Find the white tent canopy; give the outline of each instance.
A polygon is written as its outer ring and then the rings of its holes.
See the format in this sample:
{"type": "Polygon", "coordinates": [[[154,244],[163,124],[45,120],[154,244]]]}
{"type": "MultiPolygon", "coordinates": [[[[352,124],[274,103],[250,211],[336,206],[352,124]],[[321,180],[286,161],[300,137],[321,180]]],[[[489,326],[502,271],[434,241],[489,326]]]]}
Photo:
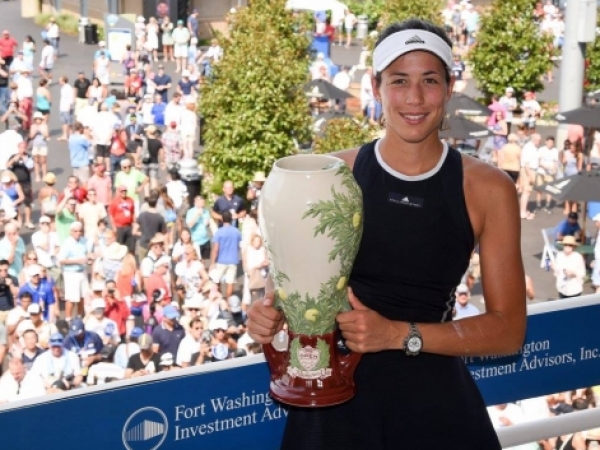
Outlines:
{"type": "Polygon", "coordinates": [[[313,11],[326,10],[344,10],[348,9],[345,4],[337,0],[288,0],[286,7],[287,9],[298,10],[309,10],[313,11]]]}

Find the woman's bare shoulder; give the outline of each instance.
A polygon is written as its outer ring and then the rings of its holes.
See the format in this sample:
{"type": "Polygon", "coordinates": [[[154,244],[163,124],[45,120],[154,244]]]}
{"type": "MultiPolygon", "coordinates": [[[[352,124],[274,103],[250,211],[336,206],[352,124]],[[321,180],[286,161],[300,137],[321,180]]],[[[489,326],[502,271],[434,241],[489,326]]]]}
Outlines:
{"type": "Polygon", "coordinates": [[[493,166],[476,158],[463,154],[462,156],[464,176],[465,183],[467,187],[473,187],[472,184],[478,184],[480,189],[482,185],[492,187],[509,188],[514,190],[514,183],[504,171],[493,166]]]}
{"type": "Polygon", "coordinates": [[[332,153],[332,156],[335,156],[345,161],[348,166],[352,169],[357,155],[360,148],[355,148],[342,150],[332,153]]]}
{"type": "Polygon", "coordinates": [[[501,211],[507,221],[509,215],[518,214],[517,197],[514,183],[505,172],[489,164],[470,156],[462,155],[464,175],[464,188],[467,207],[476,236],[482,231],[486,216],[489,217],[494,216],[494,211],[501,211]]]}

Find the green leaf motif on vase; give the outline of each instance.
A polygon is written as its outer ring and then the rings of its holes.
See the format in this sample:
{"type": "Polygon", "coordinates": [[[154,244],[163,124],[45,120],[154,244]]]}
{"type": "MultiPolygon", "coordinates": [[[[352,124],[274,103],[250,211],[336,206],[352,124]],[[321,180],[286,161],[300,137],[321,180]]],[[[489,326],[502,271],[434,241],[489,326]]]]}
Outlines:
{"type": "Polygon", "coordinates": [[[336,174],[342,181],[343,190],[338,191],[332,186],[330,200],[321,200],[310,205],[302,219],[313,218],[318,219],[313,236],[326,235],[334,244],[329,254],[329,262],[338,260],[341,267],[340,272],[321,284],[319,292],[316,298],[297,292],[284,292],[283,281],[290,281],[288,277],[272,267],[271,272],[275,286],[275,306],[283,310],[290,330],[295,334],[320,335],[332,332],[335,327],[335,318],[340,312],[351,310],[347,297],[347,289],[348,281],[359,246],[362,235],[362,193],[349,167],[345,164],[341,164],[336,174]]]}

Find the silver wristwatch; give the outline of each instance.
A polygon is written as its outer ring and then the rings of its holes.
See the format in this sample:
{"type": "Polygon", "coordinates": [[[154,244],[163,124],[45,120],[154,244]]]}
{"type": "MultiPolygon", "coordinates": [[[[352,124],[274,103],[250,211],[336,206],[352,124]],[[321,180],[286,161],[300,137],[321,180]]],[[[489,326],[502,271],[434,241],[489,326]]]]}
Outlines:
{"type": "Polygon", "coordinates": [[[422,336],[417,327],[415,323],[411,322],[409,325],[409,332],[407,336],[404,341],[404,348],[406,356],[417,356],[421,351],[423,347],[423,340],[422,336]]]}

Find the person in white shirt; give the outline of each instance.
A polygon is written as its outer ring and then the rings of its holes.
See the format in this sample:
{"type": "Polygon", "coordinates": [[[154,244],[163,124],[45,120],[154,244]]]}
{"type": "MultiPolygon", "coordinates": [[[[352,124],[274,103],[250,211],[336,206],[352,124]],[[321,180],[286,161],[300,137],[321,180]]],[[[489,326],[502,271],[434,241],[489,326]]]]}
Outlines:
{"type": "Polygon", "coordinates": [[[368,110],[367,112],[368,107],[372,105],[374,100],[374,96],[371,82],[373,71],[372,67],[367,67],[366,71],[361,80],[360,94],[361,110],[363,111],[363,115],[367,118],[368,110]]]}
{"type": "Polygon", "coordinates": [[[15,57],[9,67],[9,73],[12,77],[12,81],[16,82],[23,72],[31,70],[28,66],[27,62],[24,58],[24,55],[22,51],[17,52],[17,57],[15,57]]]}
{"type": "MultiPolygon", "coordinates": [[[[189,331],[180,343],[176,357],[176,364],[181,367],[186,367],[190,366],[192,355],[200,351],[200,346],[204,329],[202,321],[199,317],[193,317],[189,323],[189,331]]],[[[197,301],[197,305],[195,305],[197,310],[201,309],[202,302],[201,297],[197,301]]],[[[190,307],[189,302],[194,300],[190,300],[183,305],[186,309],[190,307]]]]}
{"type": "Polygon", "coordinates": [[[553,22],[553,37],[554,35],[553,45],[555,49],[562,49],[564,42],[565,23],[562,15],[558,14],[553,22]]]}
{"type": "Polygon", "coordinates": [[[59,106],[60,118],[62,126],[62,136],[57,139],[65,141],[68,140],[70,133],[70,128],[72,124],[73,115],[75,100],[72,86],[68,85],[68,78],[65,76],[60,76],[59,82],[61,86],[60,93],[60,101],[59,106]]]}
{"type": "Polygon", "coordinates": [[[520,215],[522,219],[533,219],[534,215],[528,211],[528,204],[530,195],[532,191],[535,180],[535,176],[539,165],[538,149],[541,142],[541,136],[535,132],[531,137],[530,141],[523,146],[521,153],[521,170],[519,178],[521,191],[520,204],[520,215]]]}
{"type": "Polygon", "coordinates": [[[174,54],[176,62],[176,73],[178,73],[186,67],[187,56],[188,50],[188,43],[191,37],[189,30],[183,26],[183,20],[178,20],[176,28],[172,31],[172,38],[174,42],[174,54]]]}
{"type": "Polygon", "coordinates": [[[187,202],[188,192],[186,184],[181,180],[181,176],[177,170],[171,170],[167,173],[170,179],[166,184],[167,192],[168,197],[173,201],[175,207],[178,209],[186,202],[187,202]]]}
{"type": "Polygon", "coordinates": [[[194,103],[187,103],[181,112],[180,121],[180,130],[183,142],[183,146],[184,158],[191,158],[193,157],[196,134],[198,123],[198,119],[194,103]]]}
{"type": "Polygon", "coordinates": [[[52,79],[52,70],[54,65],[55,57],[55,48],[51,44],[48,39],[44,41],[44,46],[41,52],[39,67],[40,76],[48,81],[48,86],[50,86],[52,79]]]}
{"type": "Polygon", "coordinates": [[[18,357],[12,357],[9,363],[9,369],[0,379],[0,404],[18,400],[26,399],[45,395],[46,391],[43,380],[34,373],[26,370],[22,360],[18,357]]]}
{"type": "Polygon", "coordinates": [[[76,120],[82,124],[86,128],[91,130],[96,122],[96,118],[98,114],[98,109],[93,98],[89,98],[85,106],[76,111],[76,120]]]}
{"type": "Polygon", "coordinates": [[[215,63],[219,62],[222,57],[223,52],[222,48],[218,45],[218,41],[215,39],[211,39],[211,46],[202,54],[198,60],[198,64],[202,65],[202,75],[207,78],[211,72],[211,66],[215,63]]]}
{"type": "Polygon", "coordinates": [[[325,62],[325,57],[324,53],[320,52],[316,55],[316,58],[310,66],[311,80],[322,79],[323,77],[323,73],[325,74],[325,78],[329,76],[329,68],[325,62]]]}
{"type": "Polygon", "coordinates": [[[505,91],[505,95],[500,98],[499,103],[506,109],[505,116],[505,120],[507,124],[507,133],[510,134],[513,120],[513,113],[517,107],[517,101],[514,97],[514,89],[511,87],[507,87],[505,91]]]}
{"type": "Polygon", "coordinates": [[[344,26],[346,33],[346,43],[345,47],[348,48],[350,47],[352,39],[352,32],[354,27],[358,21],[356,17],[350,10],[346,10],[344,20],[344,26]]]}
{"type": "Polygon", "coordinates": [[[529,133],[533,133],[536,128],[536,121],[541,112],[541,107],[535,98],[535,94],[532,92],[526,92],[524,95],[525,100],[521,104],[522,115],[522,119],[523,123],[527,126],[529,133]]]}
{"type": "Polygon", "coordinates": [[[8,129],[0,134],[0,147],[2,150],[0,153],[0,171],[6,170],[7,168],[6,164],[11,157],[18,153],[19,146],[23,141],[23,137],[17,130],[13,129],[8,129]]]}
{"type": "Polygon", "coordinates": [[[563,250],[558,252],[554,262],[551,261],[551,266],[556,278],[556,287],[560,298],[578,297],[582,294],[586,273],[585,261],[582,255],[574,250],[579,245],[574,236],[564,236],[561,242],[563,250]]]}
{"type": "MultiPolygon", "coordinates": [[[[539,187],[544,184],[549,183],[555,180],[558,172],[559,164],[559,152],[555,145],[554,137],[548,136],[545,141],[545,145],[539,148],[538,153],[538,167],[536,173],[536,179],[535,186],[539,187]]],[[[552,198],[550,194],[546,194],[546,204],[544,209],[548,214],[552,214],[551,206],[552,198]]],[[[542,194],[541,190],[537,190],[536,195],[536,200],[537,210],[541,210],[541,206],[542,194]]]]}
{"type": "Polygon", "coordinates": [[[60,29],[54,18],[55,17],[51,17],[49,22],[46,28],[47,38],[55,49],[55,59],[59,56],[60,29]]]}
{"type": "Polygon", "coordinates": [[[166,125],[174,122],[179,126],[181,122],[181,118],[184,108],[183,104],[181,102],[181,94],[175,92],[172,99],[165,108],[164,117],[166,125]]]}
{"type": "Polygon", "coordinates": [[[59,244],[57,232],[51,230],[51,219],[47,216],[41,216],[39,222],[40,230],[32,234],[31,242],[38,259],[38,264],[44,267],[52,274],[53,270],[57,268],[57,263],[56,256],[59,250],[59,244]]]}
{"type": "Polygon", "coordinates": [[[104,162],[107,164],[109,162],[111,141],[115,132],[114,125],[114,115],[108,111],[108,106],[106,103],[102,103],[100,107],[100,112],[98,112],[92,125],[92,131],[93,141],[96,151],[96,156],[97,162],[104,162]]]}
{"type": "MultiPolygon", "coordinates": [[[[343,91],[347,92],[349,88],[351,80],[351,77],[349,73],[350,69],[348,66],[343,66],[341,70],[333,77],[332,84],[339,89],[343,91]]],[[[346,99],[335,99],[335,110],[345,111],[346,107],[346,99]]]]}
{"type": "MultiPolygon", "coordinates": [[[[28,306],[27,311],[31,319],[26,319],[20,322],[17,327],[15,333],[19,340],[19,343],[23,346],[25,345],[24,336],[25,332],[29,330],[34,330],[37,338],[37,345],[41,348],[46,350],[49,346],[49,342],[50,336],[58,331],[56,326],[43,318],[41,305],[33,303],[28,306]]],[[[55,312],[52,317],[59,317],[55,312]]],[[[50,309],[55,309],[52,305],[50,309]]],[[[57,308],[55,311],[58,312],[57,308]]]]}
{"type": "Polygon", "coordinates": [[[470,292],[468,286],[462,282],[456,289],[455,293],[456,295],[456,301],[454,309],[454,315],[453,320],[463,319],[463,318],[475,316],[480,314],[480,311],[473,305],[469,303],[470,296],[470,292]]]}
{"type": "Polygon", "coordinates": [[[146,93],[143,98],[144,100],[141,105],[140,111],[142,116],[142,123],[144,127],[154,125],[154,117],[152,113],[152,110],[154,106],[151,93],[146,93]]]}
{"type": "Polygon", "coordinates": [[[75,352],[69,351],[63,348],[64,337],[59,333],[53,333],[50,338],[50,349],[36,358],[32,368],[31,372],[41,378],[45,386],[49,391],[64,390],[79,386],[83,380],[79,356],[75,352]]]}
{"type": "Polygon", "coordinates": [[[16,82],[17,86],[16,95],[17,93],[17,101],[21,102],[25,101],[32,102],[34,93],[30,70],[29,67],[21,72],[21,75],[16,82]]]}
{"type": "Polygon", "coordinates": [[[556,7],[553,3],[553,0],[546,0],[546,4],[543,7],[544,15],[552,17],[556,15],[558,11],[556,7]]]}
{"type": "MultiPolygon", "coordinates": [[[[345,14],[345,10],[341,3],[339,6],[334,6],[331,12],[331,24],[335,29],[335,34],[338,38],[337,46],[342,46],[343,38],[343,30],[345,14]]],[[[335,42],[332,44],[335,45],[335,42]]]]}
{"type": "Polygon", "coordinates": [[[85,330],[97,333],[102,340],[104,345],[110,345],[117,346],[121,340],[117,325],[114,321],[104,316],[106,305],[104,298],[94,298],[91,303],[91,310],[84,320],[85,330]]]}

